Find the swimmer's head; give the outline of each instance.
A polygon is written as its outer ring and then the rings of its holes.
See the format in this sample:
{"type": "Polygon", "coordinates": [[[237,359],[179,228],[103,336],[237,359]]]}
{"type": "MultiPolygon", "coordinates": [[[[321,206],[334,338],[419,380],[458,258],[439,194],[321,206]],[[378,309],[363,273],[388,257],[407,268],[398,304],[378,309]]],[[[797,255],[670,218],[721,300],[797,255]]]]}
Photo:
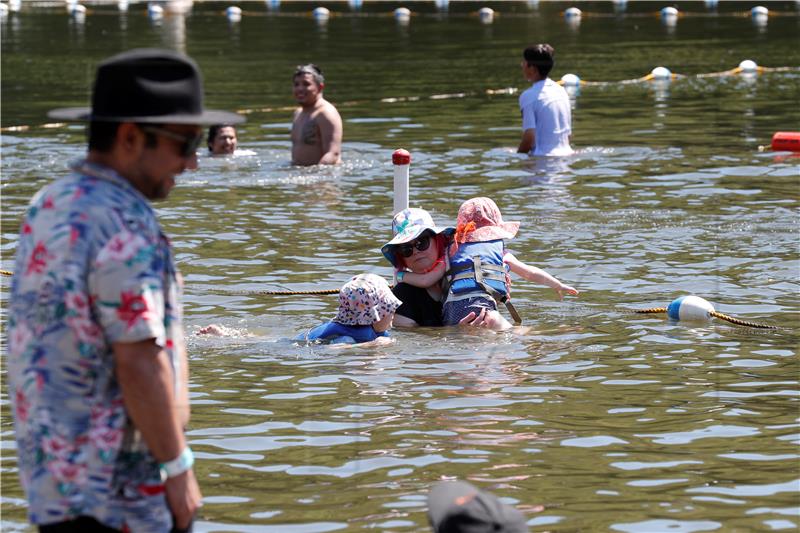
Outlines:
{"type": "Polygon", "coordinates": [[[348,282],[343,285],[339,293],[339,308],[334,321],[345,325],[356,325],[360,326],[373,325],[375,331],[380,332],[388,330],[391,326],[395,312],[402,302],[394,295],[385,279],[374,274],[361,274],[351,278],[348,282]]]}
{"type": "Polygon", "coordinates": [[[407,208],[397,213],[393,218],[392,227],[394,237],[381,248],[384,257],[396,267],[401,268],[407,266],[402,262],[403,255],[407,258],[410,254],[398,254],[399,248],[403,245],[414,245],[417,240],[424,235],[435,236],[440,250],[444,249],[449,236],[453,234],[455,228],[449,227],[440,228],[435,225],[431,216],[426,210],[418,208],[407,208]]]}
{"type": "Polygon", "coordinates": [[[321,70],[317,65],[313,64],[308,64],[304,65],[298,65],[294,73],[293,78],[307,74],[311,75],[312,78],[316,84],[320,86],[324,85],[324,77],[321,70]]]}
{"type": "Polygon", "coordinates": [[[523,55],[525,62],[531,67],[535,67],[543,78],[548,76],[554,65],[554,50],[552,46],[546,43],[542,44],[531,45],[524,50],[523,55]]]}
{"type": "Polygon", "coordinates": [[[494,201],[487,197],[476,197],[464,202],[459,209],[455,239],[455,245],[467,242],[476,242],[503,239],[510,239],[515,236],[520,226],[519,222],[505,222],[499,209],[494,201]]]}

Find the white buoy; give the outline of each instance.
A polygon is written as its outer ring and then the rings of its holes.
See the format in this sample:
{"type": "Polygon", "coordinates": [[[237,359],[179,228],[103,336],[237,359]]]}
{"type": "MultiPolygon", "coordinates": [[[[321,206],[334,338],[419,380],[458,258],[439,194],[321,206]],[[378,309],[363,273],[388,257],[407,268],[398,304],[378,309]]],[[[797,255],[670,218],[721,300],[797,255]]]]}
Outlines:
{"type": "Polygon", "coordinates": [[[313,18],[319,22],[323,22],[328,20],[330,16],[330,10],[324,7],[316,7],[312,12],[313,18]]]}
{"type": "Polygon", "coordinates": [[[676,22],[679,15],[679,11],[674,7],[668,6],[661,9],[660,14],[662,19],[665,23],[672,24],[676,22]]]}
{"type": "Polygon", "coordinates": [[[564,11],[564,14],[565,18],[570,19],[580,19],[582,14],[581,10],[579,8],[575,7],[570,7],[564,11]]]}
{"type": "Polygon", "coordinates": [[[229,6],[226,10],[226,15],[227,19],[231,22],[240,22],[242,15],[242,11],[240,7],[234,6],[229,6]]]}
{"type": "Polygon", "coordinates": [[[447,11],[449,8],[449,0],[435,0],[435,5],[438,11],[447,11]]]}
{"type": "Polygon", "coordinates": [[[394,10],[393,14],[396,21],[401,22],[408,22],[411,16],[411,12],[408,8],[404,7],[399,7],[394,10]]]}
{"type": "Polygon", "coordinates": [[[148,17],[152,20],[159,20],[163,18],[164,14],[164,10],[162,6],[155,4],[148,4],[148,11],[147,9],[148,17]]]}
{"type": "Polygon", "coordinates": [[[758,65],[754,61],[747,59],[749,60],[744,60],[740,63],[738,67],[741,73],[748,74],[753,74],[758,72],[758,65]]]}
{"type": "Polygon", "coordinates": [[[72,5],[71,9],[70,14],[76,17],[85,16],[86,12],[86,7],[80,4],[75,3],[77,4],[72,5]]]}
{"type": "Polygon", "coordinates": [[[123,12],[127,12],[129,8],[129,1],[127,0],[118,0],[117,4],[119,11],[123,12]]]}
{"type": "Polygon", "coordinates": [[[68,13],[72,13],[72,12],[74,8],[76,4],[77,6],[77,0],[65,0],[65,6],[68,13]]]}
{"type": "Polygon", "coordinates": [[[8,3],[8,10],[11,12],[17,12],[20,10],[21,6],[21,0],[9,0],[8,3]]]}
{"type": "Polygon", "coordinates": [[[652,80],[672,80],[672,74],[670,70],[665,67],[660,66],[653,69],[650,74],[652,80]]]}
{"type": "Polygon", "coordinates": [[[489,24],[493,22],[495,11],[488,7],[483,7],[478,11],[478,15],[481,22],[485,24],[489,24]]]}
{"type": "Polygon", "coordinates": [[[561,77],[561,81],[563,86],[568,87],[575,87],[580,86],[581,81],[579,76],[571,73],[567,73],[561,77]]]}
{"type": "Polygon", "coordinates": [[[7,5],[3,3],[0,3],[0,18],[4,18],[8,16],[9,9],[7,5]]]}
{"type": "Polygon", "coordinates": [[[680,297],[672,301],[667,308],[668,317],[674,320],[687,321],[708,321],[711,317],[712,313],[716,313],[714,307],[706,300],[696,296],[691,295],[680,297]]]}
{"type": "Polygon", "coordinates": [[[394,190],[393,214],[396,214],[403,210],[408,208],[409,202],[409,172],[411,157],[410,153],[404,149],[396,149],[392,155],[392,160],[394,171],[393,192],[394,190]]]}
{"type": "Polygon", "coordinates": [[[768,21],[769,11],[766,7],[762,6],[756,6],[751,9],[751,14],[753,22],[757,25],[762,26],[766,25],[767,21],[768,21]]]}
{"type": "Polygon", "coordinates": [[[280,7],[280,0],[265,0],[268,10],[273,11],[278,11],[280,7]]]}
{"type": "Polygon", "coordinates": [[[348,0],[348,4],[351,9],[356,11],[361,9],[363,6],[363,0],[348,0]]]}

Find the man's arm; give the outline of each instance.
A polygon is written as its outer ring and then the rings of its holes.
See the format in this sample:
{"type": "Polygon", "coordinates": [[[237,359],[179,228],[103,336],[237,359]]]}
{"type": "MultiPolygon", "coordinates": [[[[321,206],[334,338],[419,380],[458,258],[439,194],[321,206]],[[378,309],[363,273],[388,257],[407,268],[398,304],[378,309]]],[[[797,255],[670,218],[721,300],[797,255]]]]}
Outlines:
{"type": "Polygon", "coordinates": [[[529,153],[535,145],[535,129],[526,129],[523,133],[518,149],[518,153],[529,153]]]}
{"type": "Polygon", "coordinates": [[[317,118],[323,154],[318,163],[319,164],[337,164],[341,162],[341,149],[343,134],[343,127],[341,118],[337,110],[332,104],[328,103],[317,118]]]}
{"type": "MultiPolygon", "coordinates": [[[[141,433],[152,455],[161,463],[177,458],[186,446],[182,424],[183,412],[186,407],[179,405],[185,395],[181,394],[177,399],[174,393],[175,383],[172,366],[166,352],[151,339],[129,343],[113,343],[113,349],[117,380],[120,384],[126,409],[134,424],[141,433]]],[[[188,527],[200,503],[202,497],[192,469],[190,469],[182,474],[167,479],[165,486],[167,501],[178,528],[188,527]]],[[[182,374],[180,388],[186,388],[182,374]]]]}

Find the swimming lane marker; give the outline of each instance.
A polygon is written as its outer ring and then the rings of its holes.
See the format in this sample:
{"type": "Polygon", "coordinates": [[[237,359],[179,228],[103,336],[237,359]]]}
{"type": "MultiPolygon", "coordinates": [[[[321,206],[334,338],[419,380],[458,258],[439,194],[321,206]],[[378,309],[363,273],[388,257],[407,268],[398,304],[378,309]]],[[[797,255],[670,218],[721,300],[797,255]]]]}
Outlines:
{"type": "Polygon", "coordinates": [[[226,9],[226,15],[227,19],[231,22],[240,22],[242,15],[242,9],[236,6],[231,6],[226,9]]]}
{"type": "Polygon", "coordinates": [[[396,149],[392,155],[392,161],[394,169],[394,175],[393,188],[394,192],[393,215],[409,207],[409,173],[411,158],[410,153],[404,149],[396,149]]]}
{"type": "Polygon", "coordinates": [[[323,22],[328,20],[330,16],[330,10],[324,7],[316,7],[312,12],[313,18],[319,22],[323,22]]]}
{"type": "Polygon", "coordinates": [[[772,136],[771,147],[773,151],[785,151],[800,152],[800,132],[777,132],[772,136]]]}
{"type": "Polygon", "coordinates": [[[691,295],[682,296],[674,300],[666,307],[633,310],[636,313],[644,314],[653,313],[666,313],[668,317],[676,321],[693,322],[704,322],[708,321],[713,317],[722,319],[734,324],[749,327],[765,329],[777,329],[776,326],[767,325],[744,321],[718,312],[714,309],[713,305],[706,300],[700,297],[691,295]]]}

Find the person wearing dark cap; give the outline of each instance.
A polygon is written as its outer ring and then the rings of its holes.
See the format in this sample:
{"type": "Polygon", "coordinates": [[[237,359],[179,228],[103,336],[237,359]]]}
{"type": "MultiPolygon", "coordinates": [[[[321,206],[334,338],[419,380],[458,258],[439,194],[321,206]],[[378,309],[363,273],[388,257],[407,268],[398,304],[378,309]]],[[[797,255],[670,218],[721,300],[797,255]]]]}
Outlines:
{"type": "Polygon", "coordinates": [[[435,533],[527,533],[528,529],[524,516],[516,509],[501,502],[493,494],[479,490],[470,484],[462,481],[444,481],[435,485],[430,491],[428,497],[428,519],[435,533]]]}
{"type": "Polygon", "coordinates": [[[27,498],[29,519],[43,532],[80,531],[188,532],[202,497],[192,467],[194,459],[183,432],[189,420],[187,359],[183,337],[180,280],[169,241],[162,231],[150,201],[165,198],[175,184],[176,175],[197,166],[196,149],[203,139],[202,125],[243,122],[237,114],[204,110],[201,74],[192,59],[168,50],[140,49],[122,53],[98,64],[90,108],[69,108],[50,111],[51,118],[89,122],[88,156],[72,164],[72,173],[51,183],[34,196],[22,222],[8,307],[8,386],[13,408],[19,472],[27,498]]]}

